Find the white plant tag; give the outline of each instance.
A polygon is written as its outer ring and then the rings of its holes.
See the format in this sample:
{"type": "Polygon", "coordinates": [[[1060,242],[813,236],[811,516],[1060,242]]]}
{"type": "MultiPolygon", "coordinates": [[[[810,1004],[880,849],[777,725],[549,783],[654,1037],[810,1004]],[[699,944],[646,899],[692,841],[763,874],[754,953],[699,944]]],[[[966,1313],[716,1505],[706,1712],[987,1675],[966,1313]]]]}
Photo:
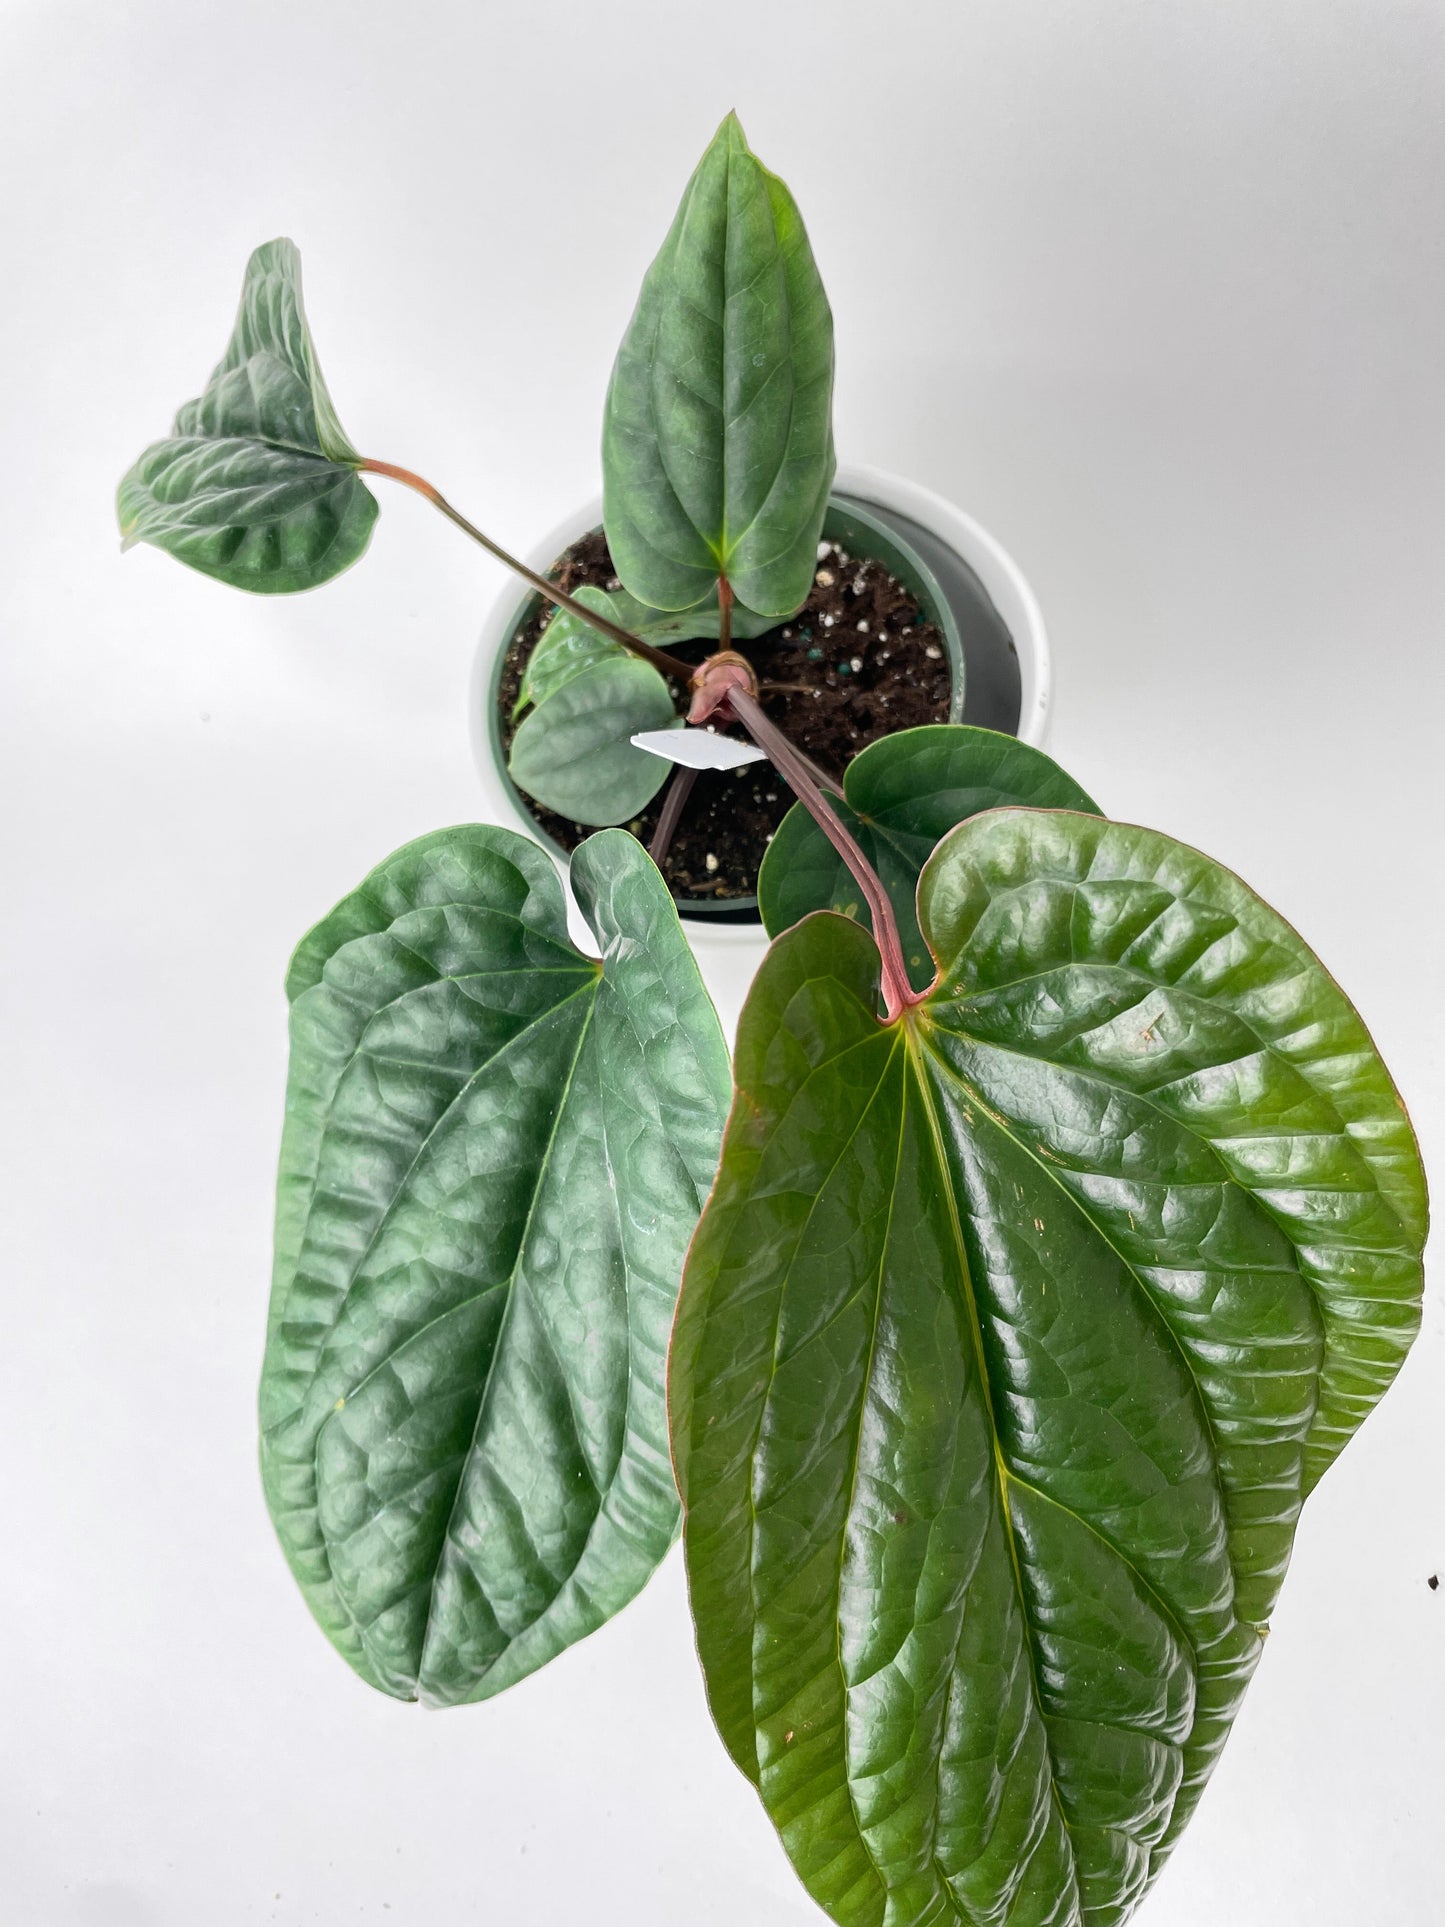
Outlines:
{"type": "Polygon", "coordinates": [[[684,728],[678,729],[637,732],[630,739],[632,745],[676,764],[695,770],[727,770],[765,759],[764,752],[753,744],[703,729],[684,728]]]}

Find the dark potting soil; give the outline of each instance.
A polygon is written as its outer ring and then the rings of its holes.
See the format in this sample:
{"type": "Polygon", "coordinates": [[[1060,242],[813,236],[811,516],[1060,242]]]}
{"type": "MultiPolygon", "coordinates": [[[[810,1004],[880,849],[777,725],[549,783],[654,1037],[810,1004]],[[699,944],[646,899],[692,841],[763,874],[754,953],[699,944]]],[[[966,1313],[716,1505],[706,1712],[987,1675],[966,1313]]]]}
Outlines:
{"type": "MultiPolygon", "coordinates": [[[[952,681],[943,637],[935,625],[921,620],[916,599],[881,564],[821,543],[813,588],[801,612],[760,637],[735,644],[755,669],[766,714],[828,772],[839,776],[857,753],[875,739],[899,729],[948,720],[952,681]]],[[[699,772],[661,868],[679,901],[753,896],[763,852],[794,799],[769,762],[758,762],[730,772],[699,772]]],[[[572,544],[549,574],[563,588],[619,588],[604,535],[597,531],[572,544]]],[[[511,715],[527,660],[553,611],[545,607],[513,637],[505,658],[498,691],[503,746],[508,750],[515,730],[511,715]]],[[[593,831],[526,800],[541,827],[569,852],[593,831]]],[[[649,843],[666,795],[666,784],[645,810],[624,827],[649,843]]],[[[716,643],[670,643],[670,652],[699,662],[716,643]]],[[[671,684],[681,714],[687,709],[686,693],[679,682],[671,684]]]]}

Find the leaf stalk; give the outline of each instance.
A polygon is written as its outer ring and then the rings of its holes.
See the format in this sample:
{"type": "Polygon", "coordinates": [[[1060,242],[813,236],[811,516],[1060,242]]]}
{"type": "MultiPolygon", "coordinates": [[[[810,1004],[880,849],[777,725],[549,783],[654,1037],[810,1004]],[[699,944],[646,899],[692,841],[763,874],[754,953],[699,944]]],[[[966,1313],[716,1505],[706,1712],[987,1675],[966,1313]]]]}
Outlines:
{"type": "Polygon", "coordinates": [[[783,733],[765,715],[755,695],[739,686],[727,689],[727,706],[764,752],[833,845],[862,890],[869,907],[881,963],[881,989],[888,1022],[895,1021],[907,1007],[922,1001],[925,993],[915,993],[911,986],[892,904],[878,876],[849,830],[830,806],[810,770],[808,762],[783,733]]]}
{"type": "Polygon", "coordinates": [[[680,765],[674,769],[649,849],[649,854],[653,862],[661,869],[672,843],[683,809],[695,783],[698,772],[692,768],[680,765]]]}
{"type": "Polygon", "coordinates": [[[357,466],[364,472],[385,476],[418,492],[467,535],[554,604],[568,611],[636,656],[647,661],[664,674],[690,682],[696,666],[657,648],[577,599],[501,547],[463,516],[435,487],[409,469],[373,459],[362,459],[357,466]]]}

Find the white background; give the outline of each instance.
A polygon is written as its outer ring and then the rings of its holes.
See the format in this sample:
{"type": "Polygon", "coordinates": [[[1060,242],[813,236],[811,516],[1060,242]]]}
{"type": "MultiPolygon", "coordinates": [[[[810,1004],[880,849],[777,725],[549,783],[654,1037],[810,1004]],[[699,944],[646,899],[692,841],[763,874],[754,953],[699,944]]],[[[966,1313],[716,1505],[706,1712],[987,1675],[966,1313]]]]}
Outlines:
{"type": "MultiPolygon", "coordinates": [[[[1442,1144],[1441,681],[1445,483],[1445,9],[1438,0],[942,0],[942,4],[535,0],[0,4],[2,704],[4,1324],[0,1328],[1,1921],[19,1927],[222,1927],[254,1922],[782,1927],[818,1920],[705,1716],[677,1558],[615,1624],[494,1704],[431,1716],[372,1694],[328,1651],[292,1588],[262,1509],[251,1442],[284,1062],[283,966],[294,938],[389,849],[479,809],[464,712],[471,653],[501,574],[420,503],[391,491],[365,563],[315,597],[253,601],[115,540],[112,485],[220,354],[249,247],[283,231],[303,246],[313,322],[342,420],[367,452],[421,468],[498,537],[524,547],[596,489],[600,404],[615,342],[692,163],[729,105],[802,202],[838,318],[840,452],[931,484],[994,528],[1032,576],[1057,652],[1056,754],[1115,814],[1168,828],[1239,869],[1311,938],[1370,1022],[1439,1171],[1442,1144]]],[[[1310,1505],[1266,1659],[1202,1810],[1142,1919],[1151,1927],[1423,1927],[1445,1918],[1445,1595],[1425,1583],[1445,1562],[1442,1315],[1437,1298],[1397,1387],[1310,1505]]]]}

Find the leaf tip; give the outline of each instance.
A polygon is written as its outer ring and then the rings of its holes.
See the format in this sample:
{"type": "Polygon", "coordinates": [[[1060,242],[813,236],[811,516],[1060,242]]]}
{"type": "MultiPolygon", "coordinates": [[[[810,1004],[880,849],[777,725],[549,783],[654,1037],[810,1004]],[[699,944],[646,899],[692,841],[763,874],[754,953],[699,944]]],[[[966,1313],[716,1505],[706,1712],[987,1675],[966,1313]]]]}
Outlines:
{"type": "Polygon", "coordinates": [[[300,252],[294,241],[286,236],[278,236],[256,247],[249,257],[247,267],[248,274],[255,270],[265,270],[273,260],[296,270],[300,264],[300,252]]]}

